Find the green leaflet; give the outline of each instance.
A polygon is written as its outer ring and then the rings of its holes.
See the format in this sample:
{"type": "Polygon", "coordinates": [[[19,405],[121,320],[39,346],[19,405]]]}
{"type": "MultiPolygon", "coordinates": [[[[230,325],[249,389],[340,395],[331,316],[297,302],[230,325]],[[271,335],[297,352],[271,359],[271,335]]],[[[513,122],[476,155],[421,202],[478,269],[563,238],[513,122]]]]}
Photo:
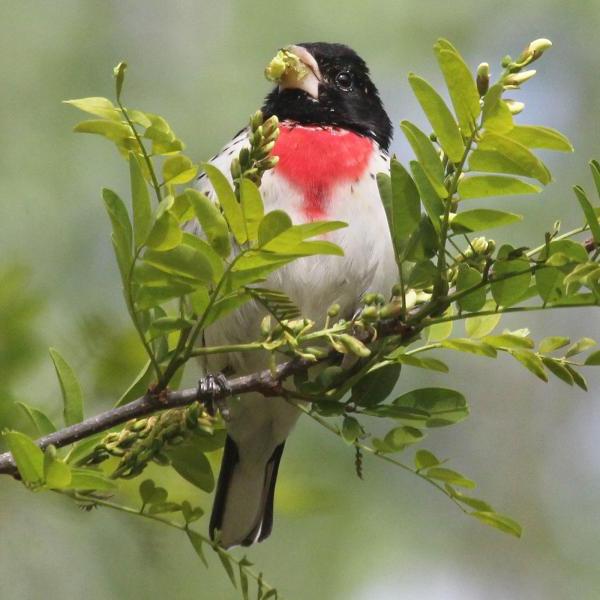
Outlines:
{"type": "Polygon", "coordinates": [[[523,181],[517,178],[497,175],[484,175],[480,176],[473,176],[461,178],[458,185],[458,194],[462,200],[495,196],[516,195],[538,193],[542,190],[540,187],[523,181]]]}
{"type": "Polygon", "coordinates": [[[508,225],[521,221],[523,217],[517,214],[490,209],[475,209],[473,210],[459,212],[451,221],[451,226],[453,230],[460,233],[465,232],[477,232],[508,225]]]}
{"type": "Polygon", "coordinates": [[[69,426],[83,421],[83,397],[80,385],[74,372],[65,360],[56,349],[50,347],[49,352],[51,357],[58,377],[63,398],[64,416],[65,425],[69,426]]]}
{"type": "Polygon", "coordinates": [[[215,191],[224,215],[235,238],[238,244],[244,244],[247,240],[246,231],[242,209],[235,196],[233,189],[224,174],[215,167],[209,163],[202,163],[202,167],[209,179],[215,191]]]}
{"type": "Polygon", "coordinates": [[[44,475],[43,470],[44,456],[42,451],[29,437],[22,433],[15,431],[5,431],[3,435],[9,450],[12,454],[23,482],[29,485],[38,485],[42,484],[44,475]]]}
{"type": "Polygon", "coordinates": [[[21,402],[16,402],[15,404],[20,407],[35,429],[39,437],[47,435],[56,431],[56,427],[44,412],[36,408],[21,402]]]}
{"type": "Polygon", "coordinates": [[[585,216],[586,221],[589,227],[595,242],[600,244],[600,223],[598,222],[598,218],[595,211],[581,186],[574,186],[574,191],[578,201],[585,216]]]}
{"type": "Polygon", "coordinates": [[[258,228],[258,242],[261,247],[266,245],[271,240],[291,227],[292,227],[292,221],[288,214],[281,210],[275,210],[266,214],[261,221],[258,228]]]}
{"type": "Polygon", "coordinates": [[[424,207],[427,214],[438,236],[441,230],[441,217],[444,213],[444,208],[441,200],[436,192],[421,163],[416,161],[410,161],[410,167],[424,207]]]}
{"type": "Polygon", "coordinates": [[[121,121],[121,112],[109,99],[102,97],[86,97],[88,98],[75,99],[63,101],[64,104],[68,104],[90,114],[114,121],[121,121]]]}
{"type": "Polygon", "coordinates": [[[135,243],[135,247],[138,248],[144,244],[152,227],[153,218],[148,188],[141,169],[139,160],[134,153],[130,153],[129,157],[130,179],[133,214],[133,224],[135,243]]]}
{"type": "Polygon", "coordinates": [[[567,138],[557,130],[548,127],[525,125],[515,125],[508,135],[512,139],[529,148],[535,148],[566,152],[573,152],[573,147],[567,138]]]}
{"type": "Polygon", "coordinates": [[[253,241],[257,240],[259,225],[263,218],[264,214],[264,208],[261,196],[257,186],[250,179],[242,178],[240,182],[240,201],[245,222],[248,240],[253,241]]]}
{"type": "Polygon", "coordinates": [[[168,455],[171,460],[171,464],[178,474],[197,487],[208,493],[212,492],[214,488],[214,478],[211,466],[208,460],[195,444],[192,437],[192,440],[168,450],[168,455]]]}
{"type": "Polygon", "coordinates": [[[165,184],[172,185],[176,185],[186,183],[190,181],[196,176],[198,169],[198,165],[193,164],[190,158],[180,154],[168,157],[163,164],[163,180],[165,184]]]}
{"type": "Polygon", "coordinates": [[[479,100],[479,95],[475,81],[468,66],[454,46],[445,39],[439,39],[434,46],[435,54],[444,77],[460,127],[464,136],[472,133],[481,110],[479,100]]]}
{"type": "Polygon", "coordinates": [[[438,154],[429,137],[413,124],[408,121],[402,121],[400,126],[415,154],[421,166],[439,198],[443,199],[448,196],[448,192],[445,187],[444,182],[444,170],[438,154]]]}
{"type": "Polygon", "coordinates": [[[211,200],[205,195],[193,189],[188,189],[185,193],[188,198],[203,231],[214,250],[223,258],[227,258],[231,252],[231,247],[227,222],[219,210],[211,200]]]}
{"type": "MultiPolygon", "coordinates": [[[[511,171],[498,171],[518,174],[522,174],[537,179],[543,184],[548,184],[551,180],[551,175],[544,163],[538,158],[525,146],[511,138],[503,135],[486,131],[482,136],[478,143],[478,149],[471,154],[470,164],[472,169],[477,170],[486,170],[477,166],[477,151],[497,152],[507,163],[515,165],[515,170],[511,171]]],[[[491,172],[499,172],[495,170],[491,172]]]]}
{"type": "Polygon", "coordinates": [[[415,74],[411,73],[408,78],[413,91],[428,119],[441,146],[451,162],[459,163],[463,156],[465,149],[461,133],[452,114],[442,98],[428,82],[415,74]]]}
{"type": "Polygon", "coordinates": [[[492,86],[487,92],[484,98],[482,117],[483,125],[486,131],[502,134],[506,134],[512,130],[514,125],[512,115],[506,103],[501,97],[504,91],[503,84],[499,83],[492,86]]]}
{"type": "Polygon", "coordinates": [[[128,276],[130,267],[133,259],[132,250],[133,231],[127,210],[124,203],[118,195],[111,190],[107,189],[103,189],[102,193],[105,206],[112,225],[112,242],[122,279],[125,282],[128,276]]]}

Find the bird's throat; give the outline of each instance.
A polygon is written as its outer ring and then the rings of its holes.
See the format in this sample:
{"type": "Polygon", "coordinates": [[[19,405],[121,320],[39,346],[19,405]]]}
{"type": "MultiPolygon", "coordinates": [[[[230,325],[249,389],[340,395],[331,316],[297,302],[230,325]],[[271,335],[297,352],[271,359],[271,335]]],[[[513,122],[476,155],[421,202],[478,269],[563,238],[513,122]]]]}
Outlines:
{"type": "Polygon", "coordinates": [[[358,182],[365,172],[374,149],[374,142],[370,139],[348,130],[332,127],[299,125],[284,121],[280,126],[280,134],[272,153],[280,159],[274,171],[301,192],[303,199],[303,211],[309,221],[326,218],[332,199],[332,192],[339,184],[358,182]]]}

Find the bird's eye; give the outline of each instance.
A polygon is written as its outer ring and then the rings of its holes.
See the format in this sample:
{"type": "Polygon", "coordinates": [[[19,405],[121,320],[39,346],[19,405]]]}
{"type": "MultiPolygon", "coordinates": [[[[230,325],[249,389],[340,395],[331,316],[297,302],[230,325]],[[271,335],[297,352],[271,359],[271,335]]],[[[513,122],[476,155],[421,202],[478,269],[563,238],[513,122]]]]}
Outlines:
{"type": "Polygon", "coordinates": [[[349,91],[352,89],[353,81],[353,77],[351,72],[345,71],[341,71],[336,75],[335,79],[335,83],[338,88],[344,91],[349,91]]]}

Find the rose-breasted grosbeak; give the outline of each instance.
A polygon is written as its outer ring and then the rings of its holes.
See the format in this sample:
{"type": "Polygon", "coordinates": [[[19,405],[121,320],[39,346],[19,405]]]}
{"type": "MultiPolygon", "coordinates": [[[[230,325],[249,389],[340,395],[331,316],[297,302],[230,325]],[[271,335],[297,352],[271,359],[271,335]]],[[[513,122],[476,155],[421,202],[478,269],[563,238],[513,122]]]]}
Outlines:
{"type": "MultiPolygon", "coordinates": [[[[327,308],[336,302],[341,308],[341,316],[352,317],[362,295],[368,290],[388,292],[395,281],[396,269],[391,240],[376,183],[376,173],[388,170],[388,151],[392,127],[364,61],[350,48],[342,44],[320,43],[302,43],[288,48],[308,69],[306,76],[285,75],[267,97],[262,110],[265,118],[276,115],[280,122],[280,135],[271,154],[280,157],[277,166],[263,175],[261,189],[266,211],[280,209],[287,212],[295,223],[317,220],[341,220],[349,227],[328,234],[327,238],[344,249],[344,256],[316,256],[299,259],[279,270],[267,280],[266,286],[285,292],[301,310],[302,315],[322,324],[327,308]]],[[[214,540],[217,530],[222,546],[248,545],[266,538],[272,530],[274,487],[285,441],[300,413],[298,409],[281,399],[249,394],[228,402],[227,437],[210,524],[210,533],[214,540]]],[[[242,343],[259,338],[259,327],[264,311],[256,303],[249,303],[205,331],[205,344],[210,345],[242,343]]],[[[266,353],[241,353],[209,359],[208,371],[221,371],[228,368],[242,375],[268,366],[266,353]]],[[[225,173],[229,173],[230,162],[248,142],[248,132],[245,128],[210,161],[225,173]]],[[[197,186],[210,196],[213,192],[207,178],[201,177],[197,186]]]]}

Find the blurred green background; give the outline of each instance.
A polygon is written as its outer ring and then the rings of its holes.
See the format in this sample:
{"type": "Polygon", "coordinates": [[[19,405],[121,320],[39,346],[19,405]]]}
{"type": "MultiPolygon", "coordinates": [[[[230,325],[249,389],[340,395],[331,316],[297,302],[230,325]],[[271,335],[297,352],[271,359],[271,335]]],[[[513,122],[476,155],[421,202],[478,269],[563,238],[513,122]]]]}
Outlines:
{"type": "MultiPolygon", "coordinates": [[[[431,47],[438,36],[448,37],[474,66],[486,59],[495,69],[506,52],[516,55],[532,38],[549,37],[555,46],[537,66],[539,75],[514,96],[528,104],[521,121],[555,126],[569,135],[577,153],[545,156],[557,180],[541,198],[510,199],[507,206],[528,216],[509,241],[520,245],[535,242],[558,216],[568,228],[582,220],[569,187],[578,181],[590,185],[586,162],[600,154],[599,0],[582,0],[568,5],[559,0],[426,2],[413,0],[379,2],[304,0],[298,2],[61,0],[53,2],[3,0],[0,4],[0,130],[2,134],[0,210],[0,426],[25,426],[11,404],[15,399],[42,407],[59,420],[59,390],[45,348],[56,345],[81,375],[86,390],[88,415],[107,408],[142,364],[142,354],[127,325],[100,195],[102,185],[127,192],[126,167],[106,141],[69,132],[80,116],[60,100],[95,95],[112,96],[112,66],[127,59],[126,104],[165,115],[197,161],[212,155],[241,127],[269,89],[261,70],[279,46],[298,41],[339,41],[351,44],[367,61],[395,124],[404,117],[425,125],[405,78],[412,70],[441,85],[431,47]]],[[[471,402],[472,418],[458,426],[432,434],[426,445],[480,483],[480,495],[524,525],[524,537],[519,541],[462,516],[452,504],[425,484],[376,460],[366,460],[364,482],[354,477],[352,452],[304,418],[288,445],[280,477],[275,534],[248,554],[288,599],[364,600],[423,599],[595,599],[600,597],[600,471],[598,377],[589,372],[589,395],[556,381],[546,386],[510,360],[461,357],[449,376],[406,371],[401,389],[436,383],[463,390],[471,402]]],[[[207,573],[180,532],[102,509],[86,513],[53,494],[33,495],[8,479],[0,480],[0,599],[224,599],[237,597],[214,559],[207,573]]],[[[595,311],[556,312],[504,320],[505,327],[529,326],[538,339],[547,334],[600,337],[600,323],[595,311]]],[[[393,149],[405,160],[408,150],[397,134],[393,149]]],[[[210,500],[187,487],[183,492],[207,506],[210,500]]]]}

